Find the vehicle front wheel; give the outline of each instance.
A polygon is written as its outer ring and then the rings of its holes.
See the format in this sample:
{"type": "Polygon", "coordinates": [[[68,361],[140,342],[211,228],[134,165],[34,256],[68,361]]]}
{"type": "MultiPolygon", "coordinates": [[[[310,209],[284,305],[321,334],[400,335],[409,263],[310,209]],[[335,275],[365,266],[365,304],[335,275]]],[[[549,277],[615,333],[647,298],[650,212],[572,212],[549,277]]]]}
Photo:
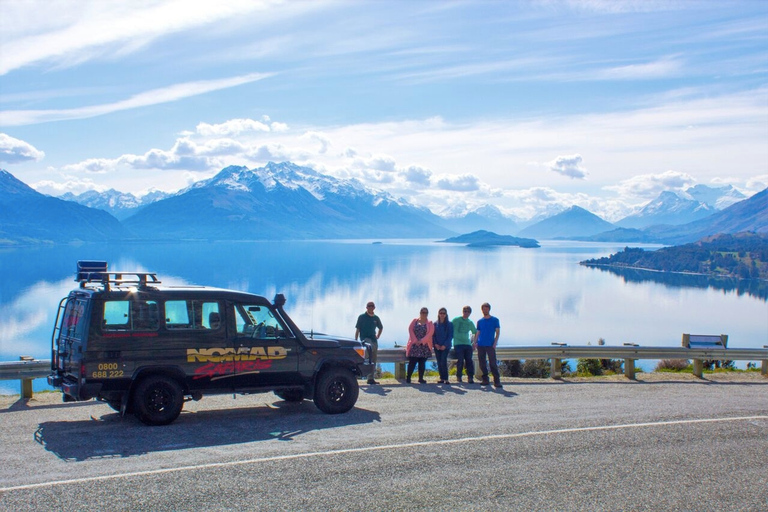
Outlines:
{"type": "Polygon", "coordinates": [[[337,414],[349,411],[356,403],[359,393],[359,388],[357,380],[351,371],[347,369],[338,367],[325,369],[317,379],[315,387],[314,400],[315,405],[322,411],[329,414],[337,414]]]}
{"type": "Polygon", "coordinates": [[[287,402],[300,402],[304,400],[304,391],[301,389],[282,389],[274,392],[276,396],[287,402]]]}
{"type": "Polygon", "coordinates": [[[139,420],[148,425],[165,425],[174,421],[179,415],[183,407],[183,392],[177,381],[163,376],[151,376],[140,382],[134,393],[134,411],[139,420]]]}

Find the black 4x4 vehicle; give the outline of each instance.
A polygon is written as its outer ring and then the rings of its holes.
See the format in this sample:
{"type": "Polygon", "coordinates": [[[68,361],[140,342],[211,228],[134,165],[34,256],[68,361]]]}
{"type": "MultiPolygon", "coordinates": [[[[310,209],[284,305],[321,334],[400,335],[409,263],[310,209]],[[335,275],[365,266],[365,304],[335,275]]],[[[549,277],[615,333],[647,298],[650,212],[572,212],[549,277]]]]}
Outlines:
{"type": "Polygon", "coordinates": [[[204,394],[273,392],[286,401],[299,401],[311,397],[319,409],[330,414],[347,412],[356,403],[359,391],[357,377],[369,374],[372,368],[366,347],[355,341],[302,332],[283,310],[285,296],[277,294],[273,303],[260,296],[231,290],[192,286],[162,286],[153,272],[108,272],[106,262],[78,262],[77,280],[81,285],[61,301],[52,338],[52,373],[48,379],[49,384],[62,391],[64,401],[101,400],[123,414],[131,412],[148,425],[167,425],[179,416],[185,399],[199,400],[204,394]]]}

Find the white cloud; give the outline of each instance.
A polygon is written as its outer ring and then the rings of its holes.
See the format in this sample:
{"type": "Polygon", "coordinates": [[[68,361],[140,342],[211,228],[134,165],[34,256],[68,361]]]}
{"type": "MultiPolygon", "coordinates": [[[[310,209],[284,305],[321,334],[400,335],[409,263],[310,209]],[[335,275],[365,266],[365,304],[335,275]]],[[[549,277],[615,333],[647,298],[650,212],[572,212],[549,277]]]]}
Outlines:
{"type": "Polygon", "coordinates": [[[655,61],[638,64],[633,64],[615,67],[598,71],[591,72],[591,79],[616,80],[633,80],[656,79],[679,75],[681,71],[682,64],[677,57],[665,57],[655,61]]]}
{"type": "Polygon", "coordinates": [[[233,87],[261,80],[274,75],[274,73],[252,73],[250,74],[220,79],[198,81],[182,83],[137,94],[127,99],[111,103],[68,109],[30,110],[6,110],[0,111],[0,126],[17,126],[64,120],[91,118],[125,110],[156,105],[179,100],[210,92],[233,87]]]}
{"type": "Polygon", "coordinates": [[[256,11],[266,11],[280,3],[275,1],[233,0],[222,2],[206,2],[179,0],[166,1],[100,2],[62,1],[57,2],[41,1],[3,2],[3,20],[0,25],[0,43],[4,47],[3,58],[0,62],[0,75],[27,66],[43,62],[58,66],[76,64],[97,58],[105,58],[132,53],[160,37],[215,24],[256,11]]]}
{"type": "Polygon", "coordinates": [[[576,154],[569,156],[560,156],[548,164],[550,170],[568,177],[575,179],[585,179],[588,174],[586,170],[581,167],[582,159],[581,155],[576,154]]]}
{"type": "Polygon", "coordinates": [[[37,149],[32,145],[26,142],[10,136],[4,133],[0,133],[0,161],[13,164],[16,163],[31,161],[39,161],[44,158],[45,153],[37,149]]]}
{"type": "Polygon", "coordinates": [[[267,132],[271,129],[269,125],[263,122],[257,121],[250,119],[233,119],[222,123],[213,125],[202,122],[196,126],[196,133],[203,136],[229,136],[238,135],[242,133],[250,131],[261,132],[267,132]]]}
{"type": "Polygon", "coordinates": [[[617,186],[606,186],[605,189],[616,192],[621,196],[639,198],[652,199],[659,195],[662,191],[681,191],[693,185],[696,180],[689,174],[669,170],[658,174],[648,174],[640,175],[621,181],[617,186]]]}
{"type": "Polygon", "coordinates": [[[480,181],[477,176],[470,174],[464,174],[460,175],[443,175],[442,177],[438,178],[436,183],[437,187],[444,190],[465,192],[472,191],[476,191],[480,189],[480,181]]]}
{"type": "Polygon", "coordinates": [[[400,173],[403,178],[407,182],[421,185],[426,186],[430,186],[430,178],[432,174],[431,170],[426,169],[416,166],[411,166],[406,169],[400,173]]]}

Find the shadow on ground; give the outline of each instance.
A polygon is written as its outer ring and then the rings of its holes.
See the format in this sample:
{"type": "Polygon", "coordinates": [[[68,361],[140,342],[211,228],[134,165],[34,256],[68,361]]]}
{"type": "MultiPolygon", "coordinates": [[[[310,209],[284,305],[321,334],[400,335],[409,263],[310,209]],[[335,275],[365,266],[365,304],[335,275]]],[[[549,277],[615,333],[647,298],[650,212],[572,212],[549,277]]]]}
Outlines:
{"type": "Polygon", "coordinates": [[[358,424],[366,424],[381,421],[380,414],[374,411],[356,408],[344,414],[330,415],[320,412],[311,401],[292,403],[279,401],[268,407],[242,407],[227,409],[184,411],[175,422],[167,426],[151,427],[142,424],[131,415],[121,418],[117,412],[105,412],[102,416],[83,421],[55,421],[40,423],[34,435],[36,441],[61,459],[69,461],[83,461],[100,458],[123,458],[154,452],[206,447],[234,445],[251,442],[272,440],[289,441],[308,432],[358,424]]]}

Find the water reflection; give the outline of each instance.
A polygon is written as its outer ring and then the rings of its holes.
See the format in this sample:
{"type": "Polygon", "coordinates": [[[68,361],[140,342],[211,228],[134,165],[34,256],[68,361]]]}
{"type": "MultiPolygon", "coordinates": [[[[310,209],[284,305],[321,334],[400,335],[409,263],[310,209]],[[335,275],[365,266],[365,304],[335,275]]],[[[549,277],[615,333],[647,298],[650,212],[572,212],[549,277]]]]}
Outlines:
{"type": "Polygon", "coordinates": [[[755,279],[743,279],[674,273],[666,273],[647,270],[628,268],[597,266],[590,266],[593,268],[609,272],[622,277],[625,282],[654,282],[673,287],[682,287],[709,288],[726,292],[734,292],[740,296],[745,294],[768,302],[768,281],[755,279]]]}
{"type": "MultiPolygon", "coordinates": [[[[544,242],[539,250],[508,247],[473,249],[462,246],[410,240],[373,244],[369,241],[349,242],[266,242],[93,245],[28,248],[0,251],[0,360],[16,360],[21,355],[49,358],[52,325],[59,300],[74,286],[75,262],[79,259],[107,260],[112,270],[155,271],[164,283],[201,284],[236,289],[273,297],[278,291],[288,298],[286,309],[304,329],[352,337],[356,318],[368,300],[374,300],[384,325],[381,346],[405,344],[408,322],[426,305],[434,315],[442,305],[455,317],[466,303],[474,308],[472,319],[479,318],[481,303],[488,301],[501,323],[500,345],[531,345],[564,342],[574,345],[597,342],[602,337],[611,346],[633,341],[642,345],[679,345],[681,333],[729,334],[729,345],[736,347],[761,347],[768,342],[768,317],[765,288],[714,286],[693,276],[672,276],[667,280],[658,276],[627,273],[619,280],[613,272],[599,272],[577,264],[581,260],[608,255],[624,248],[614,244],[582,244],[571,242],[544,242]]],[[[16,391],[18,383],[0,381],[0,387],[16,391]]]]}

